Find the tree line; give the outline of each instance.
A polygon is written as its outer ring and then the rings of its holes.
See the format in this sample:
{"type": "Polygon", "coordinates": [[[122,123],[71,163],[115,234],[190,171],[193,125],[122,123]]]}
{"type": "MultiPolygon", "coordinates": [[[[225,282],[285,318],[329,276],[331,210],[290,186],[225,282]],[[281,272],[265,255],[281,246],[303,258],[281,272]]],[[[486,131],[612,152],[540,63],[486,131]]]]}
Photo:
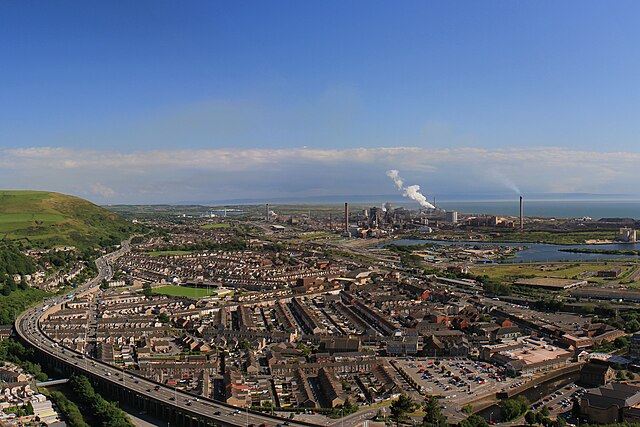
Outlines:
{"type": "Polygon", "coordinates": [[[94,388],[85,376],[72,376],[68,382],[78,400],[81,405],[89,409],[96,420],[104,427],[134,427],[134,425],[124,411],[118,407],[117,403],[108,401],[93,389],[94,388]]]}

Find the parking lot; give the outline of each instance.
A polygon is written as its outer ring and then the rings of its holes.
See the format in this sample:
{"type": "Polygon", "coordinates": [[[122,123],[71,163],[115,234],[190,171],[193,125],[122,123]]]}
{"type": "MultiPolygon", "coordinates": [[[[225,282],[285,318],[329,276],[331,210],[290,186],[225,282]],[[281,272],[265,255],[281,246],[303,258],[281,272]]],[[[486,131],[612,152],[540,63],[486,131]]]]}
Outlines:
{"type": "Polygon", "coordinates": [[[399,360],[398,363],[425,392],[432,395],[440,395],[458,402],[472,399],[480,395],[508,388],[521,384],[525,379],[506,377],[504,369],[486,362],[463,359],[435,359],[421,358],[419,359],[399,360]]]}
{"type": "Polygon", "coordinates": [[[537,411],[546,405],[549,410],[552,418],[571,410],[573,403],[572,404],[574,398],[579,398],[584,394],[585,390],[584,388],[575,384],[570,384],[546,396],[533,404],[530,410],[537,411]]]}

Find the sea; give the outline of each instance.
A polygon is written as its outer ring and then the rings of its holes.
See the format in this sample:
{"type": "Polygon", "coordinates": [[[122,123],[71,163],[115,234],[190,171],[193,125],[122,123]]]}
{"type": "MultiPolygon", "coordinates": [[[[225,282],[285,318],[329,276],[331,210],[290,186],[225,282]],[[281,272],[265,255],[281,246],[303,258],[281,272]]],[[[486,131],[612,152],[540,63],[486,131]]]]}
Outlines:
{"type": "MultiPolygon", "coordinates": [[[[640,200],[628,201],[589,201],[567,200],[554,200],[542,201],[524,199],[524,216],[560,218],[580,218],[589,217],[594,219],[615,217],[620,218],[640,218],[640,200]]],[[[446,201],[438,202],[438,207],[449,210],[470,214],[486,214],[508,216],[517,216],[519,212],[519,203],[517,199],[513,201],[468,201],[452,202],[446,201]]]]}

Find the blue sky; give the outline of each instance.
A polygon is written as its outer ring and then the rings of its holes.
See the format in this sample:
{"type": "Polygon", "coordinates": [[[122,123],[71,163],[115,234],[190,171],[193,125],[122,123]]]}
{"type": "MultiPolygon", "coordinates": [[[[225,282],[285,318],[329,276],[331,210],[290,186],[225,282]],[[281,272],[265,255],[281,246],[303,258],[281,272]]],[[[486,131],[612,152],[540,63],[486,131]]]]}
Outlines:
{"type": "Polygon", "coordinates": [[[528,1],[322,1],[136,2],[8,1],[0,3],[0,177],[6,187],[50,189],[80,195],[101,203],[170,202],[239,198],[394,193],[393,185],[384,174],[387,169],[399,169],[408,182],[421,184],[426,193],[453,194],[508,191],[503,178],[514,182],[525,192],[572,192],[633,193],[640,151],[637,136],[640,132],[640,31],[637,26],[640,4],[630,1],[582,1],[550,2],[528,1]]]}

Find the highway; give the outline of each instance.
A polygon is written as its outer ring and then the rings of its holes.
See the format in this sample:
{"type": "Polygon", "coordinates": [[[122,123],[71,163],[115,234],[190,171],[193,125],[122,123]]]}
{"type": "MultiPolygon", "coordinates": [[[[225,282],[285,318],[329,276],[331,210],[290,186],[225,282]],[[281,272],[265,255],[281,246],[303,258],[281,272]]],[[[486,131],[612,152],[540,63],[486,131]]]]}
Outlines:
{"type": "MultiPolygon", "coordinates": [[[[40,326],[41,318],[48,314],[57,310],[67,300],[67,296],[58,296],[24,312],[16,319],[15,328],[18,335],[28,344],[40,351],[71,367],[74,371],[98,377],[119,387],[127,389],[130,394],[160,403],[190,417],[206,420],[208,424],[235,426],[263,425],[268,426],[286,425],[297,426],[309,426],[315,424],[287,420],[283,418],[251,412],[245,409],[189,394],[150,380],[127,373],[116,367],[102,362],[62,346],[51,339],[43,332],[40,326]]],[[[122,243],[121,248],[96,260],[99,275],[73,292],[82,295],[96,291],[103,279],[109,280],[113,274],[111,262],[129,250],[130,240],[122,243]]]]}

